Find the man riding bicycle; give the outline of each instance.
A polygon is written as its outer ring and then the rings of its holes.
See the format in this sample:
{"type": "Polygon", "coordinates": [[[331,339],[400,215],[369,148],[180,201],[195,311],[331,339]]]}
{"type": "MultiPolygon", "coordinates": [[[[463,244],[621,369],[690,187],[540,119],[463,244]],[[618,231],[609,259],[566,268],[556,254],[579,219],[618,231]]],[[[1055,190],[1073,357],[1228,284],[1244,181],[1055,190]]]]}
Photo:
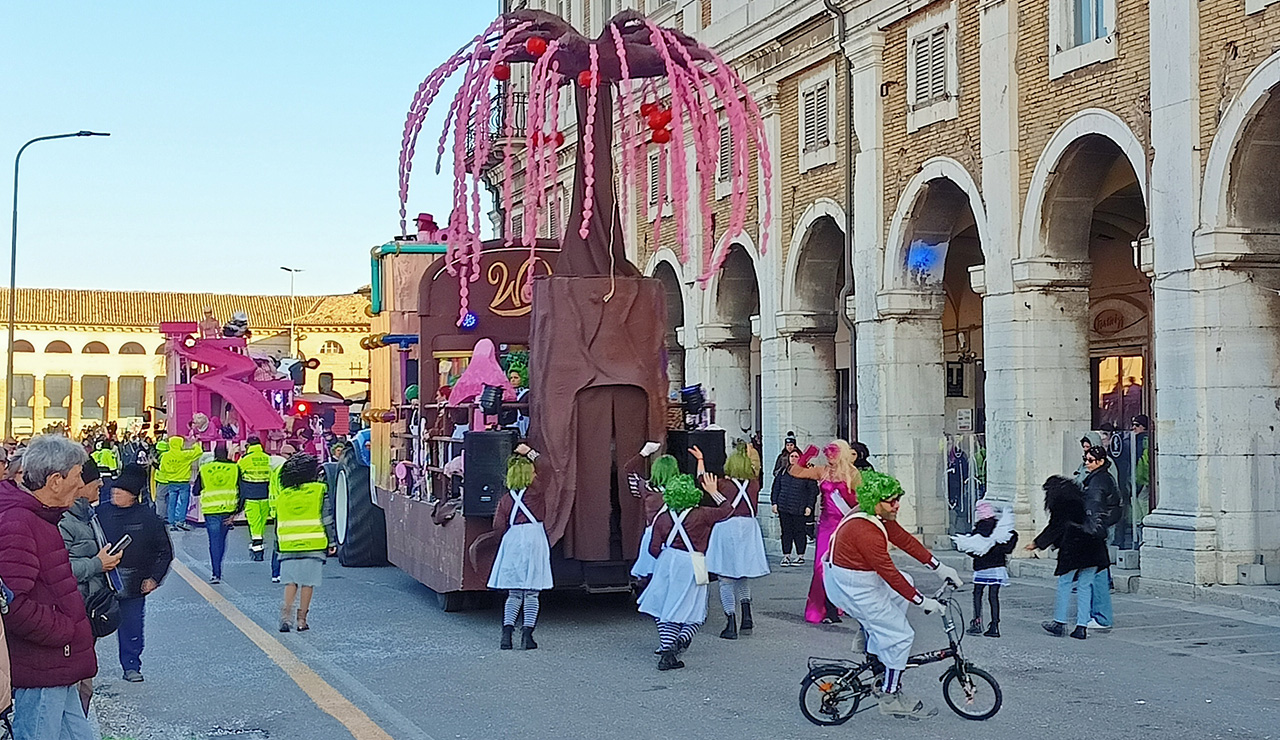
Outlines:
{"type": "Polygon", "coordinates": [[[932,716],[937,709],[927,709],[922,702],[901,692],[901,676],[907,666],[914,635],[906,614],[909,603],[918,606],[927,614],[939,613],[944,607],[938,600],[920,594],[908,576],[898,571],[889,554],[889,543],[893,544],[957,587],[962,583],[957,570],[939,561],[896,521],[903,491],[900,483],[892,477],[871,471],[864,471],[862,484],[857,489],[859,508],[845,517],[834,532],[825,565],[824,584],[830,601],[858,620],[866,634],[866,651],[880,660],[886,668],[879,703],[881,714],[908,717],[932,716]]]}

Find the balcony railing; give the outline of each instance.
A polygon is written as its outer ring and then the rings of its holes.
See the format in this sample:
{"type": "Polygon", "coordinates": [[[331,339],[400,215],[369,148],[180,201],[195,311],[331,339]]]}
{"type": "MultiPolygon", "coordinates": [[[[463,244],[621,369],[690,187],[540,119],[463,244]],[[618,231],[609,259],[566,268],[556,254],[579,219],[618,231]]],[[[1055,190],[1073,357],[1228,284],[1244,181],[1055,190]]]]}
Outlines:
{"type": "MultiPolygon", "coordinates": [[[[507,109],[507,95],[501,91],[490,100],[490,111],[487,129],[484,133],[488,138],[490,149],[485,169],[492,167],[501,159],[502,152],[498,150],[508,132],[508,122],[510,122],[510,135],[520,142],[525,138],[527,115],[527,93],[519,92],[510,95],[510,110],[507,109]]],[[[469,163],[474,156],[477,142],[475,126],[468,126],[465,142],[466,159],[469,163]]]]}

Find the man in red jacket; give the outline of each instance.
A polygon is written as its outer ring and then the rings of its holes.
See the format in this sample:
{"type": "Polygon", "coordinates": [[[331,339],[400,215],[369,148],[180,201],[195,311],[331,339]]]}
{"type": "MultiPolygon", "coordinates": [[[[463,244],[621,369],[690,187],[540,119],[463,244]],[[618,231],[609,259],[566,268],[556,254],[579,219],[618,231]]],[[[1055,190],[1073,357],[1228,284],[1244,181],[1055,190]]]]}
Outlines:
{"type": "Polygon", "coordinates": [[[72,503],[81,485],[81,468],[88,456],[80,445],[60,435],[44,435],[33,438],[24,457],[23,489],[12,481],[0,481],[0,577],[15,595],[3,619],[10,655],[14,703],[14,740],[91,740],[95,739],[81,704],[76,684],[98,672],[91,629],[57,522],[72,503]]]}

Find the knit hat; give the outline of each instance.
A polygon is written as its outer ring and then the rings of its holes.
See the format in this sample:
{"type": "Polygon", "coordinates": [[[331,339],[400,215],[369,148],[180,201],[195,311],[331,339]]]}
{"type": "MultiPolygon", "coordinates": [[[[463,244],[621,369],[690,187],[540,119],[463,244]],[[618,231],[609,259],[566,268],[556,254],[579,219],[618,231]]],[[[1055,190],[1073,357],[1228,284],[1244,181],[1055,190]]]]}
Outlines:
{"type": "Polygon", "coordinates": [[[113,484],[113,488],[119,488],[139,496],[145,487],[148,476],[147,469],[141,465],[132,463],[124,466],[113,484]]]}
{"type": "Polygon", "coordinates": [[[92,458],[88,458],[82,464],[81,478],[84,484],[88,484],[101,479],[101,471],[99,467],[92,458]]]}
{"type": "Polygon", "coordinates": [[[988,519],[995,518],[996,514],[993,505],[989,502],[985,500],[979,500],[975,507],[975,515],[977,521],[988,519]]]}

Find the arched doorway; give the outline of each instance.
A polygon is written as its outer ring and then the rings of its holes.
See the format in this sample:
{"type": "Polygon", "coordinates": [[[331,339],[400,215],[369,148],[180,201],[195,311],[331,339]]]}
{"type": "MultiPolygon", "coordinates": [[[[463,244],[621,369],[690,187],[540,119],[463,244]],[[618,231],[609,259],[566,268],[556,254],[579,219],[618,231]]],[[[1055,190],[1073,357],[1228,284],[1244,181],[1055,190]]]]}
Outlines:
{"type": "Polygon", "coordinates": [[[783,379],[780,390],[786,400],[788,428],[796,431],[802,444],[813,443],[821,445],[834,436],[849,439],[851,427],[850,335],[845,323],[839,320],[840,296],[846,279],[845,256],[845,234],[833,214],[822,214],[810,221],[793,247],[791,281],[786,287],[790,294],[779,317],[778,332],[787,339],[784,350],[792,377],[783,379]]]}
{"type": "Polygon", "coordinates": [[[760,348],[758,325],[760,306],[758,282],[752,257],[741,244],[735,243],[730,248],[710,294],[710,308],[705,314],[707,320],[699,327],[700,342],[705,348],[702,357],[701,375],[709,400],[716,404],[716,422],[727,431],[728,440],[752,435],[759,427],[760,348]]]}
{"type": "Polygon", "coordinates": [[[680,281],[673,266],[667,261],[657,262],[652,275],[663,284],[666,306],[666,327],[665,344],[667,355],[667,373],[670,391],[677,391],[684,385],[685,371],[685,352],[682,341],[683,337],[684,317],[683,295],[680,281]]]}

